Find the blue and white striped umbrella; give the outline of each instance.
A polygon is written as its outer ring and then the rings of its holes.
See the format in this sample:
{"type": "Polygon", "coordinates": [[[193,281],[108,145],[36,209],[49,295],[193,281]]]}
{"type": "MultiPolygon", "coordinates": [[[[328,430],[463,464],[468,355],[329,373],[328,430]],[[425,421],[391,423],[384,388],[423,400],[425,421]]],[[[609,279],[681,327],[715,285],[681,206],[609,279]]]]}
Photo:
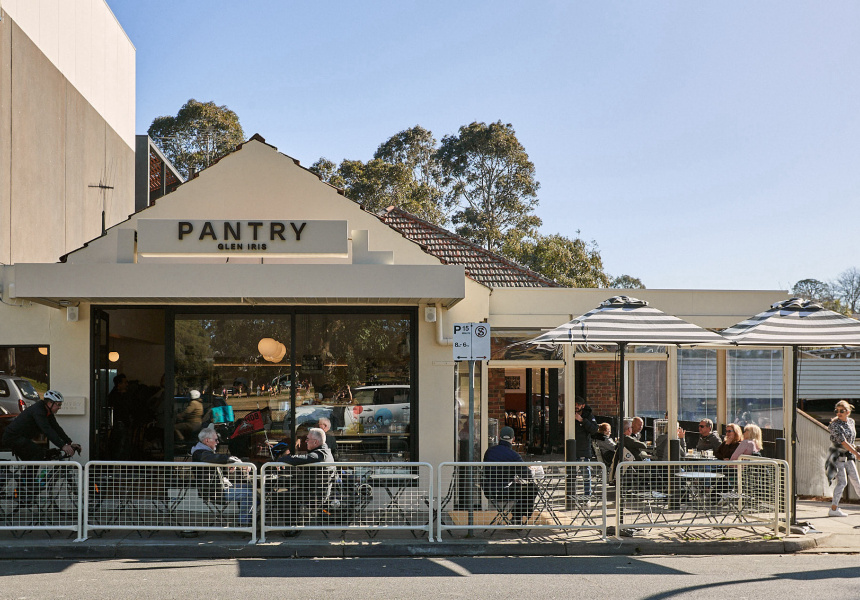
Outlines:
{"type": "Polygon", "coordinates": [[[723,337],[740,345],[812,346],[825,346],[860,345],[860,321],[824,308],[819,304],[799,298],[792,299],[775,304],[768,310],[745,320],[721,332],[723,337]]]}
{"type": "Polygon", "coordinates": [[[718,334],[707,330],[649,306],[648,302],[625,296],[615,296],[604,301],[596,308],[556,328],[530,340],[530,344],[627,344],[650,345],[673,344],[727,344],[726,340],[718,334]]]}
{"type": "MultiPolygon", "coordinates": [[[[792,382],[791,397],[786,400],[793,405],[790,433],[792,464],[796,465],[796,435],[799,346],[825,346],[860,345],[860,321],[823,308],[820,304],[800,298],[793,298],[773,305],[770,309],[743,321],[721,332],[725,338],[739,345],[792,346],[792,382]]],[[[796,493],[792,500],[792,524],[796,518],[796,493]]],[[[792,469],[793,487],[797,489],[797,469],[792,469]]]]}

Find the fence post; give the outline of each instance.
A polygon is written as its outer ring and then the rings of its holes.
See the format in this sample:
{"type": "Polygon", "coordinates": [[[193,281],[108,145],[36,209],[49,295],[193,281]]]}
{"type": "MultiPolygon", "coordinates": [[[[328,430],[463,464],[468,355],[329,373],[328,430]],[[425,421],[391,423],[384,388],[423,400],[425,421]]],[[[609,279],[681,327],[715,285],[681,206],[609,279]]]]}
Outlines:
{"type": "MultiPolygon", "coordinates": [[[[576,483],[576,468],[569,466],[565,468],[566,475],[565,484],[565,506],[566,510],[571,510],[575,507],[576,483]]],[[[576,439],[567,439],[565,442],[565,461],[569,463],[577,460],[576,453],[576,439]]]]}

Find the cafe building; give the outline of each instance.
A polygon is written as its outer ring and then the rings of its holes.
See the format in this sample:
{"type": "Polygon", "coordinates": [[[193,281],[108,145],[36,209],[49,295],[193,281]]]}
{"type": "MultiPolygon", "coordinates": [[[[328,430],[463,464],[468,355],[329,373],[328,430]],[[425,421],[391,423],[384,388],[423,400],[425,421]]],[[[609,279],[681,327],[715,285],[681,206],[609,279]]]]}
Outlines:
{"type": "MultiPolygon", "coordinates": [[[[573,437],[573,394],[584,396],[598,415],[618,414],[618,365],[614,347],[535,347],[521,343],[593,308],[619,290],[567,288],[398,209],[372,214],[256,135],[221,160],[103,232],[56,262],[19,262],[1,267],[0,347],[19,349],[67,399],[60,424],[85,447],[84,459],[184,460],[202,424],[215,422],[231,452],[251,461],[265,462],[274,443],[291,443],[322,418],[330,420],[341,460],[422,461],[478,460],[506,423],[517,430],[517,450],[539,457],[564,457],[564,441],[573,437]],[[475,447],[468,448],[468,364],[453,361],[452,335],[454,323],[486,322],[492,331],[492,358],[475,366],[475,447]],[[128,377],[128,389],[112,391],[117,374],[128,377]]],[[[731,370],[744,364],[736,350],[643,347],[627,355],[624,396],[627,414],[665,415],[669,404],[697,419],[707,415],[724,424],[742,404],[780,425],[783,421],[782,393],[733,389],[731,370]]],[[[788,296],[784,291],[635,290],[635,295],[661,310],[709,329],[725,328],[788,296]]]]}

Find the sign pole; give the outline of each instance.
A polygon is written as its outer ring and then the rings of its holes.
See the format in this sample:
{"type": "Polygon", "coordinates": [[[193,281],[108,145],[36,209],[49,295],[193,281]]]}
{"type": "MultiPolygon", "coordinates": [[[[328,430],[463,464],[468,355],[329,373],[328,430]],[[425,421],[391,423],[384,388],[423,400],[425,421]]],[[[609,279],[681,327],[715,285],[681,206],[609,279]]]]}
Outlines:
{"type": "MultiPolygon", "coordinates": [[[[467,445],[467,462],[476,462],[474,454],[477,439],[475,431],[475,361],[489,360],[491,352],[491,335],[490,326],[485,323],[455,323],[453,330],[453,357],[455,362],[468,361],[469,367],[469,390],[467,432],[466,441],[467,445]]],[[[467,536],[472,537],[473,533],[475,500],[474,467],[469,466],[467,470],[466,485],[468,489],[467,500],[469,504],[467,508],[469,529],[467,536]]],[[[457,426],[458,444],[463,442],[459,438],[459,422],[457,426]]]]}
{"type": "MultiPolygon", "coordinates": [[[[469,360],[469,394],[468,417],[468,458],[471,463],[475,460],[474,453],[475,432],[474,434],[475,417],[474,378],[475,364],[475,360],[469,360]]],[[[474,493],[474,469],[470,467],[469,470],[468,484],[470,492],[469,494],[468,523],[470,527],[474,524],[474,500],[472,497],[474,493]]],[[[473,530],[468,530],[468,536],[472,538],[473,530]]]]}

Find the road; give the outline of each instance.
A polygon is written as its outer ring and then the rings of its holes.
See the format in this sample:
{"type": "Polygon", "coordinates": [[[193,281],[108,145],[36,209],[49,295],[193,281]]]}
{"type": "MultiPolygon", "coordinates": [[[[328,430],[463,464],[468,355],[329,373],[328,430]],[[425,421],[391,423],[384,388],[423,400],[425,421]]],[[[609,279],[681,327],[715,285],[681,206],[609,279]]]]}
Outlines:
{"type": "Polygon", "coordinates": [[[25,599],[170,599],[243,600],[264,598],[326,600],[371,598],[424,599],[449,598],[509,598],[533,600],[564,598],[617,599],[632,600],[693,599],[765,600],[783,598],[810,600],[851,599],[860,597],[860,555],[822,555],[683,557],[437,558],[393,559],[260,559],[181,561],[137,560],[83,561],[44,560],[0,562],[0,599],[25,599]]]}

